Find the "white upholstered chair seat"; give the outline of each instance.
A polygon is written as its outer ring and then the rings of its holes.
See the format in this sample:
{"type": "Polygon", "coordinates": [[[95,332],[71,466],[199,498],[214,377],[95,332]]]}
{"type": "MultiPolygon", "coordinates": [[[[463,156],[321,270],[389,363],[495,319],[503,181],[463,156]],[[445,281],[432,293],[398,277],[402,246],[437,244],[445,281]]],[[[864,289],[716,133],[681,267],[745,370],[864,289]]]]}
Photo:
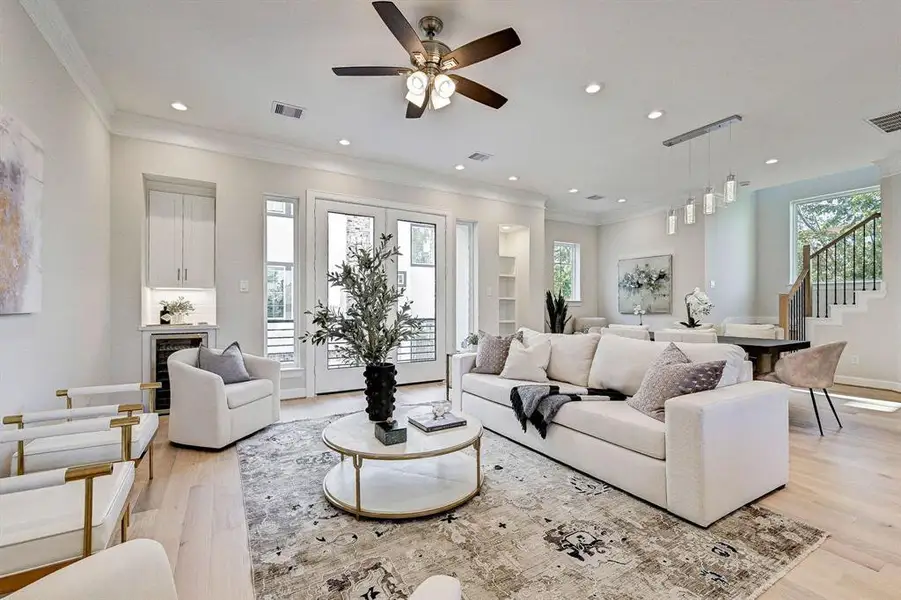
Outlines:
{"type": "Polygon", "coordinates": [[[785,330],[777,325],[769,324],[754,324],[724,323],[723,328],[723,336],[765,339],[785,339],[785,330]]]}
{"type": "MultiPolygon", "coordinates": [[[[120,461],[122,453],[121,432],[118,428],[109,430],[35,439],[25,444],[25,472],[29,473],[73,466],[120,461]]],[[[140,423],[132,428],[132,439],[131,456],[136,459],[142,456],[149,445],[158,428],[159,418],[156,413],[144,413],[136,415],[140,418],[140,423]]],[[[11,459],[11,471],[15,474],[18,457],[17,451],[11,459]]]]}
{"type": "Polygon", "coordinates": [[[272,381],[265,379],[253,379],[249,381],[224,385],[228,408],[234,409],[271,396],[273,391],[273,386],[272,381]]]}
{"type": "MultiPolygon", "coordinates": [[[[83,479],[45,488],[0,495],[0,576],[16,573],[82,556],[83,548],[85,486],[83,479]]],[[[92,551],[104,550],[117,528],[135,477],[134,462],[115,463],[111,475],[95,478],[93,485],[93,520],[92,551]]]]}
{"type": "Polygon", "coordinates": [[[655,331],[655,341],[662,342],[710,343],[717,343],[718,338],[715,330],[711,327],[702,329],[672,328],[664,329],[655,331]]]}
{"type": "Polygon", "coordinates": [[[611,325],[601,330],[601,336],[616,336],[641,340],[650,340],[650,334],[647,328],[637,326],[633,327],[629,326],[616,326],[611,325]]]}

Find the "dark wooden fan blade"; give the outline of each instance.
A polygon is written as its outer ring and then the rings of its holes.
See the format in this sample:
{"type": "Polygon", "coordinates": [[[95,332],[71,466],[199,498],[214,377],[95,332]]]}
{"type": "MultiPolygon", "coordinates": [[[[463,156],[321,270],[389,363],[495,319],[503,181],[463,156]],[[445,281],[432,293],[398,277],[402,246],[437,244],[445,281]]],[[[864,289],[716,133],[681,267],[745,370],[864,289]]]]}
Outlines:
{"type": "Polygon", "coordinates": [[[372,3],[375,9],[385,24],[392,33],[406,50],[410,54],[418,53],[424,57],[426,53],[421,40],[412,26],[393,2],[387,1],[377,1],[372,3]]]}
{"type": "Polygon", "coordinates": [[[522,42],[513,28],[507,28],[469,43],[454,50],[442,58],[441,65],[441,70],[450,70],[465,67],[498,55],[519,46],[522,42]]]}
{"type": "Polygon", "coordinates": [[[456,88],[456,92],[485,105],[495,109],[501,108],[509,99],[492,90],[478,83],[464,77],[454,74],[447,75],[455,82],[456,88]]]}
{"type": "Polygon", "coordinates": [[[408,73],[410,69],[403,67],[371,66],[357,66],[353,67],[333,67],[333,72],[339,76],[393,76],[404,75],[408,73]]]}
{"type": "Polygon", "coordinates": [[[412,102],[408,102],[406,114],[406,118],[411,119],[419,119],[424,113],[429,104],[431,90],[431,86],[427,86],[425,94],[425,100],[421,108],[412,102]]]}

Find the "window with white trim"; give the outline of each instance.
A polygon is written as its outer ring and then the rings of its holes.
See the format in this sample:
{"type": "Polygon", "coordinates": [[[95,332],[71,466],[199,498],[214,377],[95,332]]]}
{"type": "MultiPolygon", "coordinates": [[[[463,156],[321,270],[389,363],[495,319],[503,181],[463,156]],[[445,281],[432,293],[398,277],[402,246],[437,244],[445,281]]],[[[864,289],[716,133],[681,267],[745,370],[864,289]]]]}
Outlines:
{"type": "Polygon", "coordinates": [[[461,348],[464,340],[469,334],[477,331],[475,308],[476,288],[476,224],[472,222],[456,221],[456,264],[455,309],[456,313],[454,343],[454,348],[461,348]]]}
{"type": "Polygon", "coordinates": [[[266,197],[265,236],[266,240],[265,253],[266,281],[265,279],[266,357],[280,361],[285,368],[298,366],[298,345],[296,332],[297,302],[296,282],[297,276],[295,265],[297,229],[296,223],[297,199],[266,197]]]}
{"type": "Polygon", "coordinates": [[[577,302],[581,300],[580,285],[580,245],[576,243],[556,241],[553,244],[553,291],[555,295],[562,293],[567,301],[577,302]]]}

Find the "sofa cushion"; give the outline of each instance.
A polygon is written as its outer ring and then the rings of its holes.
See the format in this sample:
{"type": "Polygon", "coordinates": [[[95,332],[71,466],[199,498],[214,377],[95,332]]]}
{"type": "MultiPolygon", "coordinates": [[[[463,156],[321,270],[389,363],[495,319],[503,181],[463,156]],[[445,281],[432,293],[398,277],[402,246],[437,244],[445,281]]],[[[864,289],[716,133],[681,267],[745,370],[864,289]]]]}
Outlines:
{"type": "Polygon", "coordinates": [[[519,331],[523,334],[523,340],[527,347],[546,339],[550,341],[551,347],[550,360],[547,369],[547,374],[549,379],[567,383],[585,388],[588,384],[588,376],[592,361],[600,336],[596,334],[577,335],[541,333],[523,328],[519,331]]]}
{"type": "MultiPolygon", "coordinates": [[[[605,335],[600,340],[589,372],[588,387],[617,390],[632,397],[637,392],[646,373],[651,364],[669,343],[633,339],[612,335],[605,335]]],[[[728,344],[698,343],[675,343],[692,362],[707,362],[725,359],[726,365],[718,387],[733,385],[743,380],[743,371],[746,354],[740,347],[728,344]]]]}
{"type": "MultiPolygon", "coordinates": [[[[494,375],[486,374],[467,373],[462,378],[462,387],[463,391],[505,406],[512,407],[510,396],[513,388],[520,385],[535,385],[534,382],[524,380],[504,379],[494,375]]],[[[586,394],[586,388],[572,385],[564,382],[549,381],[550,384],[559,386],[562,393],[586,394]]],[[[515,417],[511,414],[511,419],[515,417]]]]}
{"type": "Polygon", "coordinates": [[[665,402],[679,396],[710,390],[717,387],[725,366],[725,361],[693,363],[674,343],[670,343],[658,356],[650,366],[637,393],[627,401],[627,405],[661,422],[665,420],[665,402]]]}
{"type": "Polygon", "coordinates": [[[540,340],[527,348],[520,340],[513,340],[503,369],[500,374],[500,378],[526,380],[540,383],[544,383],[548,381],[546,370],[550,359],[551,345],[549,340],[540,340]]]}
{"type": "Polygon", "coordinates": [[[220,352],[214,351],[204,346],[198,347],[198,356],[197,367],[203,370],[214,373],[220,376],[225,384],[245,382],[251,379],[245,364],[243,354],[236,340],[220,352]]]}
{"type": "MultiPolygon", "coordinates": [[[[0,511],[3,526],[0,530],[0,576],[27,570],[40,566],[78,557],[82,555],[84,512],[85,481],[75,481],[62,485],[15,493],[0,495],[0,511]]],[[[92,547],[94,552],[104,549],[114,532],[118,531],[119,519],[134,481],[134,462],[114,463],[112,475],[95,478],[93,486],[92,547]]]]}
{"type": "Polygon", "coordinates": [[[511,343],[515,339],[522,341],[522,335],[518,332],[508,336],[495,336],[480,330],[475,365],[472,371],[476,373],[491,374],[497,375],[502,371],[505,364],[511,343]]]}
{"type": "Polygon", "coordinates": [[[227,400],[227,404],[230,409],[234,409],[239,407],[272,395],[273,389],[272,381],[268,379],[255,379],[244,382],[231,384],[224,386],[227,400]]]}
{"type": "Polygon", "coordinates": [[[627,406],[625,402],[604,400],[585,400],[577,402],[569,402],[560,409],[555,417],[554,422],[558,424],[644,455],[661,460],[665,459],[665,424],[627,406]]]}
{"type": "MultiPolygon", "coordinates": [[[[29,473],[66,467],[106,462],[114,462],[121,459],[121,430],[117,428],[102,431],[41,438],[28,442],[25,447],[25,471],[29,473]]],[[[139,425],[132,427],[132,445],[131,452],[132,458],[141,457],[157,430],[159,423],[159,416],[155,413],[141,413],[139,425]]],[[[11,460],[11,472],[15,473],[18,452],[15,452],[11,460]]]]}

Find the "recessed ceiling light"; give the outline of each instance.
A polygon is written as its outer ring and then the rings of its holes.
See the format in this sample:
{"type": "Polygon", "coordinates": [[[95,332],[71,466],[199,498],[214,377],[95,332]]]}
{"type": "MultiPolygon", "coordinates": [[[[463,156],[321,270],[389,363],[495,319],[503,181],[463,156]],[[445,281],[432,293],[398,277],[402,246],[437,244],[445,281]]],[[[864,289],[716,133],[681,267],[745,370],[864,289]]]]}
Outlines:
{"type": "Polygon", "coordinates": [[[351,142],[349,140],[345,139],[341,139],[337,142],[342,146],[346,146],[350,145],[351,142]]]}
{"type": "Polygon", "coordinates": [[[455,167],[456,170],[460,171],[465,169],[465,166],[461,164],[457,164],[455,167]]]}
{"type": "Polygon", "coordinates": [[[619,203],[624,203],[628,200],[625,198],[620,198],[616,201],[619,203]]]}
{"type": "Polygon", "coordinates": [[[514,175],[512,175],[507,179],[510,181],[517,181],[518,179],[518,177],[514,175]]]}
{"type": "Polygon", "coordinates": [[[600,83],[593,82],[588,84],[585,89],[586,93],[591,94],[595,94],[602,90],[602,86],[600,83]]]}
{"type": "Polygon", "coordinates": [[[173,102],[170,106],[174,109],[180,111],[186,111],[189,109],[188,108],[184,103],[180,102],[173,102]]]}
{"type": "Polygon", "coordinates": [[[574,194],[574,193],[578,193],[579,190],[576,188],[571,188],[570,190],[569,188],[569,193],[574,194]]]}
{"type": "Polygon", "coordinates": [[[778,163],[780,161],[776,158],[772,158],[765,161],[765,164],[770,165],[778,163]]]}
{"type": "Polygon", "coordinates": [[[654,110],[649,113],[648,112],[647,118],[652,120],[657,119],[663,116],[664,115],[664,111],[660,110],[654,110]]]}

